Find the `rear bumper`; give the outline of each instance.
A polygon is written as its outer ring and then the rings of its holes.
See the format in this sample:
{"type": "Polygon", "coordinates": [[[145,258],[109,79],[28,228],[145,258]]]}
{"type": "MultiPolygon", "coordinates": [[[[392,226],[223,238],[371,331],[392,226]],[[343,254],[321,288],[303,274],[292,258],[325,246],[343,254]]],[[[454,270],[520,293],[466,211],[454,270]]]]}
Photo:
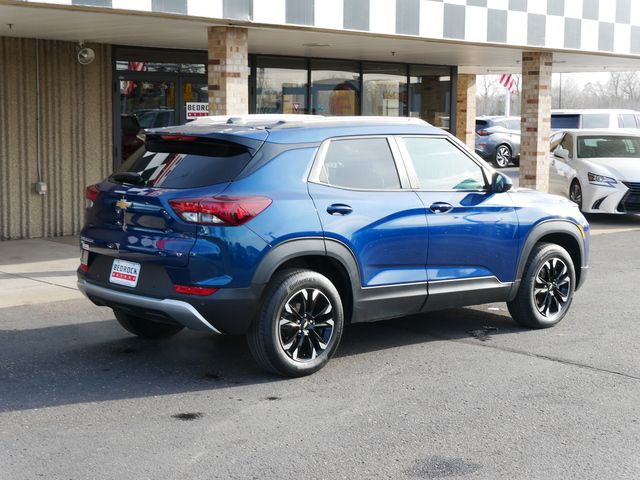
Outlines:
{"type": "Polygon", "coordinates": [[[188,328],[196,330],[207,330],[219,334],[221,333],[203,317],[197,309],[189,303],[172,299],[161,299],[125,293],[96,285],[81,279],[78,282],[78,287],[83,294],[97,305],[115,308],[122,307],[127,310],[132,308],[136,311],[147,312],[153,315],[163,314],[178,323],[188,328]]]}
{"type": "Polygon", "coordinates": [[[198,299],[187,297],[183,300],[172,298],[157,298],[125,292],[119,289],[110,288],[90,282],[83,278],[79,278],[78,287],[87,298],[97,305],[120,309],[145,317],[161,321],[180,324],[189,329],[218,333],[241,334],[246,333],[253,320],[259,304],[261,288],[240,289],[222,289],[215,293],[212,298],[198,299]]]}

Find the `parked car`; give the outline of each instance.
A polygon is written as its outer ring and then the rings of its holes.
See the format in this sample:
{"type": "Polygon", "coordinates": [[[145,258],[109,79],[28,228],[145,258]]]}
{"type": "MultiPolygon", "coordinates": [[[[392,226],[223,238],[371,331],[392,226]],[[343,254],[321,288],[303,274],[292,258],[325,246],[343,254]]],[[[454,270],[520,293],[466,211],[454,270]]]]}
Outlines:
{"type": "Polygon", "coordinates": [[[439,309],[506,300],[514,321],[531,328],[547,328],[559,322],[568,312],[575,292],[584,282],[588,260],[589,226],[572,201],[531,190],[511,191],[510,179],[490,168],[450,134],[413,118],[305,118],[245,116],[222,123],[197,121],[189,125],[146,131],[146,154],[126,161],[110,178],[87,188],[86,222],[81,234],[82,257],[78,273],[78,287],[94,304],[111,307],[121,325],[135,335],[155,338],[172,336],[185,327],[217,333],[246,334],[251,352],[261,366],[286,376],[309,375],[324,366],[337,349],[345,324],[376,321],[439,309]]]}
{"type": "Polygon", "coordinates": [[[551,138],[550,183],[550,192],[566,196],[579,205],[581,211],[591,213],[623,214],[628,213],[640,213],[640,131],[628,130],[586,130],[557,131],[551,138]]]}
{"type": "Polygon", "coordinates": [[[640,128],[640,112],[632,110],[616,109],[583,109],[579,110],[553,110],[551,116],[551,126],[552,130],[578,129],[586,129],[603,128],[608,129],[627,128],[640,128]]]}
{"type": "Polygon", "coordinates": [[[493,162],[496,167],[503,168],[512,163],[519,164],[521,130],[519,117],[490,117],[486,116],[476,118],[476,136],[475,149],[476,153],[486,160],[493,162]]]}

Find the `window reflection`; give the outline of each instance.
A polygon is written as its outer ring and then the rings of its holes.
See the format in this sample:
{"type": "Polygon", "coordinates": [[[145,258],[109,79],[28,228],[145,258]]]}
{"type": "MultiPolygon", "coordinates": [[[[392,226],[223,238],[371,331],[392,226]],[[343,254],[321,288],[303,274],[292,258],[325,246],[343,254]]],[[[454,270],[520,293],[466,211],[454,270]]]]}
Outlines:
{"type": "Polygon", "coordinates": [[[407,116],[407,80],[406,65],[387,64],[379,63],[363,63],[363,115],[384,116],[407,116]]]}
{"type": "Polygon", "coordinates": [[[345,115],[358,115],[360,110],[360,79],[358,62],[326,60],[313,60],[311,66],[312,70],[311,75],[312,82],[311,105],[313,115],[314,114],[340,116],[345,115]]]}
{"type": "Polygon", "coordinates": [[[437,67],[418,65],[410,65],[410,116],[420,118],[437,127],[448,130],[450,129],[451,84],[451,80],[449,68],[445,67],[437,67]]]}
{"type": "Polygon", "coordinates": [[[287,59],[260,57],[256,63],[256,113],[267,114],[271,113],[300,114],[307,113],[306,107],[307,89],[307,74],[306,61],[302,59],[287,59]]]}

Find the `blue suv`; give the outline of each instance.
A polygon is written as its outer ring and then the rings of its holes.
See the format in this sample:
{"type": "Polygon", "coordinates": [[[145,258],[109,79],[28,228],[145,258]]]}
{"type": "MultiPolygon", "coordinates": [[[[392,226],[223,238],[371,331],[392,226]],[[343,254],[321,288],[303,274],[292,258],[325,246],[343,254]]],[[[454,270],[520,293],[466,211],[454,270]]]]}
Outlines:
{"type": "Polygon", "coordinates": [[[172,336],[185,327],[223,334],[246,334],[253,357],[266,369],[285,376],[308,375],[323,367],[335,352],[346,324],[376,321],[447,308],[506,301],[514,321],[526,327],[541,328],[553,326],[566,315],[575,292],[585,280],[588,261],[589,226],[575,204],[563,198],[523,189],[512,191],[510,181],[472,153],[454,137],[419,120],[384,118],[330,118],[246,116],[146,131],[145,145],[109,178],[86,189],[86,223],[81,234],[82,257],[78,273],[80,290],[95,304],[112,308],[120,325],[137,336],[156,338],[172,336]]]}

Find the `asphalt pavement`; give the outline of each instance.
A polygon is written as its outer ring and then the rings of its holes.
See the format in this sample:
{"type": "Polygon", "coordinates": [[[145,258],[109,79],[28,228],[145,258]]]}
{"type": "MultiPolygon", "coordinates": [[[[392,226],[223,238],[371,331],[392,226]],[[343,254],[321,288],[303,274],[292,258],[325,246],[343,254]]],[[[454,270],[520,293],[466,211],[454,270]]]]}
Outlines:
{"type": "Polygon", "coordinates": [[[298,479],[636,479],[640,477],[640,315],[640,258],[640,217],[598,217],[590,219],[593,229],[591,270],[585,287],[577,293],[570,314],[557,327],[537,332],[519,328],[510,320],[505,304],[486,305],[346,328],[337,356],[318,374],[292,381],[261,372],[251,359],[243,337],[219,337],[187,331],[166,342],[145,341],[131,336],[119,327],[109,309],[96,307],[80,296],[73,286],[78,253],[74,239],[0,242],[0,480],[46,479],[298,479]]]}

